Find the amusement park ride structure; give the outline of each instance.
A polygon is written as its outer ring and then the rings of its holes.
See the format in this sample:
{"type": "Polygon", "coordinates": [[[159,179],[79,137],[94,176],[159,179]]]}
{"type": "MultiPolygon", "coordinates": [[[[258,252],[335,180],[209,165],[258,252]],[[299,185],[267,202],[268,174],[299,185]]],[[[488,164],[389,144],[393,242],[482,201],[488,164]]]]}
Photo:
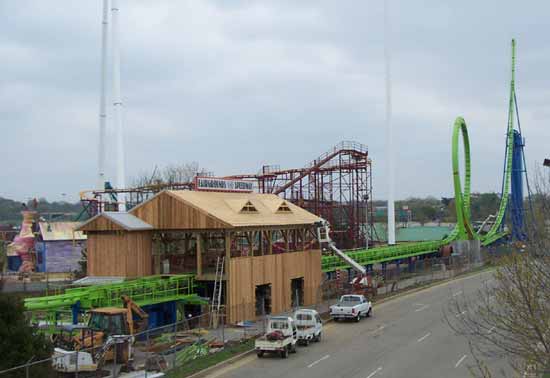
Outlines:
{"type": "Polygon", "coordinates": [[[263,166],[261,171],[257,174],[232,176],[232,178],[255,180],[259,193],[273,193],[282,197],[328,221],[332,226],[332,237],[339,248],[352,248],[365,247],[368,242],[374,239],[372,223],[373,218],[371,160],[368,154],[368,147],[359,143],[344,140],[303,168],[291,169],[282,169],[277,166],[263,166]]]}
{"type": "MultiPolygon", "coordinates": [[[[463,118],[458,117],[454,123],[452,141],[452,165],[457,225],[444,239],[384,247],[369,248],[368,243],[374,239],[372,223],[373,218],[371,161],[366,146],[353,142],[342,142],[303,168],[284,169],[274,166],[264,166],[259,173],[231,176],[226,178],[251,181],[257,192],[277,194],[328,221],[332,229],[332,239],[340,249],[357,249],[347,254],[363,265],[411,257],[436,252],[442,247],[461,240],[478,240],[484,246],[506,239],[524,241],[534,225],[524,216],[533,214],[530,202],[530,190],[525,167],[524,142],[521,132],[515,88],[515,41],[512,39],[512,65],[501,199],[501,203],[488,232],[474,229],[471,218],[470,204],[471,174],[470,148],[467,126],[463,118]],[[460,176],[459,161],[459,140],[461,136],[464,147],[464,176],[460,176]],[[525,201],[523,191],[526,183],[528,201],[525,201]],[[517,119],[517,130],[513,125],[517,119]],[[530,209],[525,209],[527,202],[530,209]]],[[[128,210],[164,189],[184,189],[197,190],[196,182],[164,184],[122,190],[110,189],[81,193],[81,199],[85,210],[90,216],[117,206],[119,196],[124,194],[128,210]]],[[[323,256],[323,271],[330,271],[348,266],[346,262],[334,256],[323,256]]]]}
{"type": "MultiPolygon", "coordinates": [[[[251,182],[258,193],[271,193],[276,194],[309,211],[329,221],[332,226],[332,238],[340,249],[365,247],[368,241],[372,244],[376,237],[372,223],[373,218],[371,160],[368,154],[368,147],[357,142],[345,141],[339,143],[303,168],[283,169],[277,166],[263,166],[260,173],[229,176],[224,178],[251,182]]],[[[162,190],[198,190],[196,180],[192,182],[150,185],[122,190],[110,188],[85,192],[81,192],[81,203],[87,216],[93,216],[104,211],[117,211],[119,196],[124,195],[126,204],[128,210],[150,198],[162,190]]]]}

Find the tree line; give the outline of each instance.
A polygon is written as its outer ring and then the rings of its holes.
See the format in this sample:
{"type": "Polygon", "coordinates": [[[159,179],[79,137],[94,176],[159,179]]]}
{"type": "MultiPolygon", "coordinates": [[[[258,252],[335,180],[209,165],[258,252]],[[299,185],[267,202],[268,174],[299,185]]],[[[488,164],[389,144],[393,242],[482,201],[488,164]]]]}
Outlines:
{"type": "Polygon", "coordinates": [[[22,219],[21,211],[27,209],[36,210],[41,214],[49,216],[56,220],[73,220],[82,211],[82,207],[79,202],[75,203],[64,202],[58,201],[50,202],[43,198],[22,202],[0,197],[0,224],[6,224],[19,225],[22,219]]]}

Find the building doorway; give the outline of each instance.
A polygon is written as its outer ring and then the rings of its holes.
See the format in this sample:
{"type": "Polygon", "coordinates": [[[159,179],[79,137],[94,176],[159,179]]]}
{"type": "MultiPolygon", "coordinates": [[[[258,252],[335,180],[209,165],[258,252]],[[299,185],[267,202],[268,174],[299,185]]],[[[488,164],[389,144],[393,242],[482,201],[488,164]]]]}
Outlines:
{"type": "Polygon", "coordinates": [[[301,277],[299,278],[291,279],[291,305],[294,309],[298,307],[303,306],[304,302],[304,279],[305,278],[301,277]]]}
{"type": "Polygon", "coordinates": [[[267,315],[271,314],[271,305],[272,301],[271,296],[271,284],[260,285],[256,286],[255,292],[256,304],[255,302],[256,312],[256,316],[260,316],[267,315]]]}

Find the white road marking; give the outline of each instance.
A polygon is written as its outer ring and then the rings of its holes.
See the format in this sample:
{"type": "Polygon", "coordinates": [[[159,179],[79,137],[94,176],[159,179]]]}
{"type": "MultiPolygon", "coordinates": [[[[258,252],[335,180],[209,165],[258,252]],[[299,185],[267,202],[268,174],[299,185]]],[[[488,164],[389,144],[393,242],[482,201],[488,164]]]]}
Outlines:
{"type": "Polygon", "coordinates": [[[456,317],[459,317],[465,314],[467,311],[462,311],[462,312],[456,315],[456,317]]]}
{"type": "Polygon", "coordinates": [[[495,328],[495,326],[491,327],[487,333],[489,334],[493,333],[492,332],[495,328]]]}
{"type": "Polygon", "coordinates": [[[424,340],[431,335],[431,332],[428,332],[428,333],[417,340],[417,342],[420,342],[424,340]]]}
{"type": "Polygon", "coordinates": [[[365,378],[371,378],[375,375],[382,370],[382,366],[379,367],[369,375],[365,378]]]}
{"type": "Polygon", "coordinates": [[[466,360],[467,355],[463,355],[458,361],[455,365],[455,369],[456,368],[464,361],[465,358],[466,360]]]}
{"type": "Polygon", "coordinates": [[[462,294],[462,291],[459,291],[455,293],[452,295],[454,297],[459,295],[462,294]]]}
{"type": "Polygon", "coordinates": [[[381,327],[380,325],[376,331],[380,331],[384,329],[385,327],[385,325],[381,325],[381,327]]]}
{"type": "Polygon", "coordinates": [[[423,306],[415,310],[415,312],[419,312],[424,310],[430,307],[429,305],[423,305],[423,306]]]}
{"type": "Polygon", "coordinates": [[[329,358],[330,356],[331,355],[326,355],[324,356],[318,360],[315,361],[308,365],[307,367],[310,368],[314,366],[320,362],[324,360],[329,358]]]}

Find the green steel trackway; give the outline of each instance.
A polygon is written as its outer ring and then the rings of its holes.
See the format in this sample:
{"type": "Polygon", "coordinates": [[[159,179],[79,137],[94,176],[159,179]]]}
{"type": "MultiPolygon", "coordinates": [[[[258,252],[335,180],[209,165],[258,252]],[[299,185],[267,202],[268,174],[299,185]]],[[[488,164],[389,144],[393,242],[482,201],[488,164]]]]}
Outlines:
{"type": "MultiPolygon", "coordinates": [[[[471,192],[471,166],[469,136],[465,120],[461,117],[457,118],[454,123],[452,139],[452,164],[457,224],[452,232],[445,238],[441,240],[372,248],[367,250],[360,250],[346,253],[353,259],[362,265],[374,264],[426,254],[438,251],[441,247],[447,245],[456,240],[480,240],[482,246],[486,246],[505,236],[507,232],[500,231],[507,207],[511,182],[513,143],[513,130],[515,83],[515,40],[512,40],[512,70],[507,131],[507,148],[504,183],[500,205],[495,222],[488,233],[484,235],[475,232],[472,226],[470,208],[471,192]],[[462,189],[459,166],[459,138],[462,134],[464,149],[464,189],[462,189]]],[[[322,256],[322,270],[326,272],[350,267],[344,261],[337,256],[322,256]]]]}
{"type": "Polygon", "coordinates": [[[123,307],[121,295],[127,295],[136,303],[141,306],[177,300],[181,300],[192,303],[201,303],[201,299],[194,293],[194,275],[174,275],[172,276],[152,276],[116,283],[66,289],[63,294],[48,296],[25,298],[25,309],[33,311],[54,311],[69,308],[78,303],[80,308],[84,310],[101,307],[123,307]]]}

